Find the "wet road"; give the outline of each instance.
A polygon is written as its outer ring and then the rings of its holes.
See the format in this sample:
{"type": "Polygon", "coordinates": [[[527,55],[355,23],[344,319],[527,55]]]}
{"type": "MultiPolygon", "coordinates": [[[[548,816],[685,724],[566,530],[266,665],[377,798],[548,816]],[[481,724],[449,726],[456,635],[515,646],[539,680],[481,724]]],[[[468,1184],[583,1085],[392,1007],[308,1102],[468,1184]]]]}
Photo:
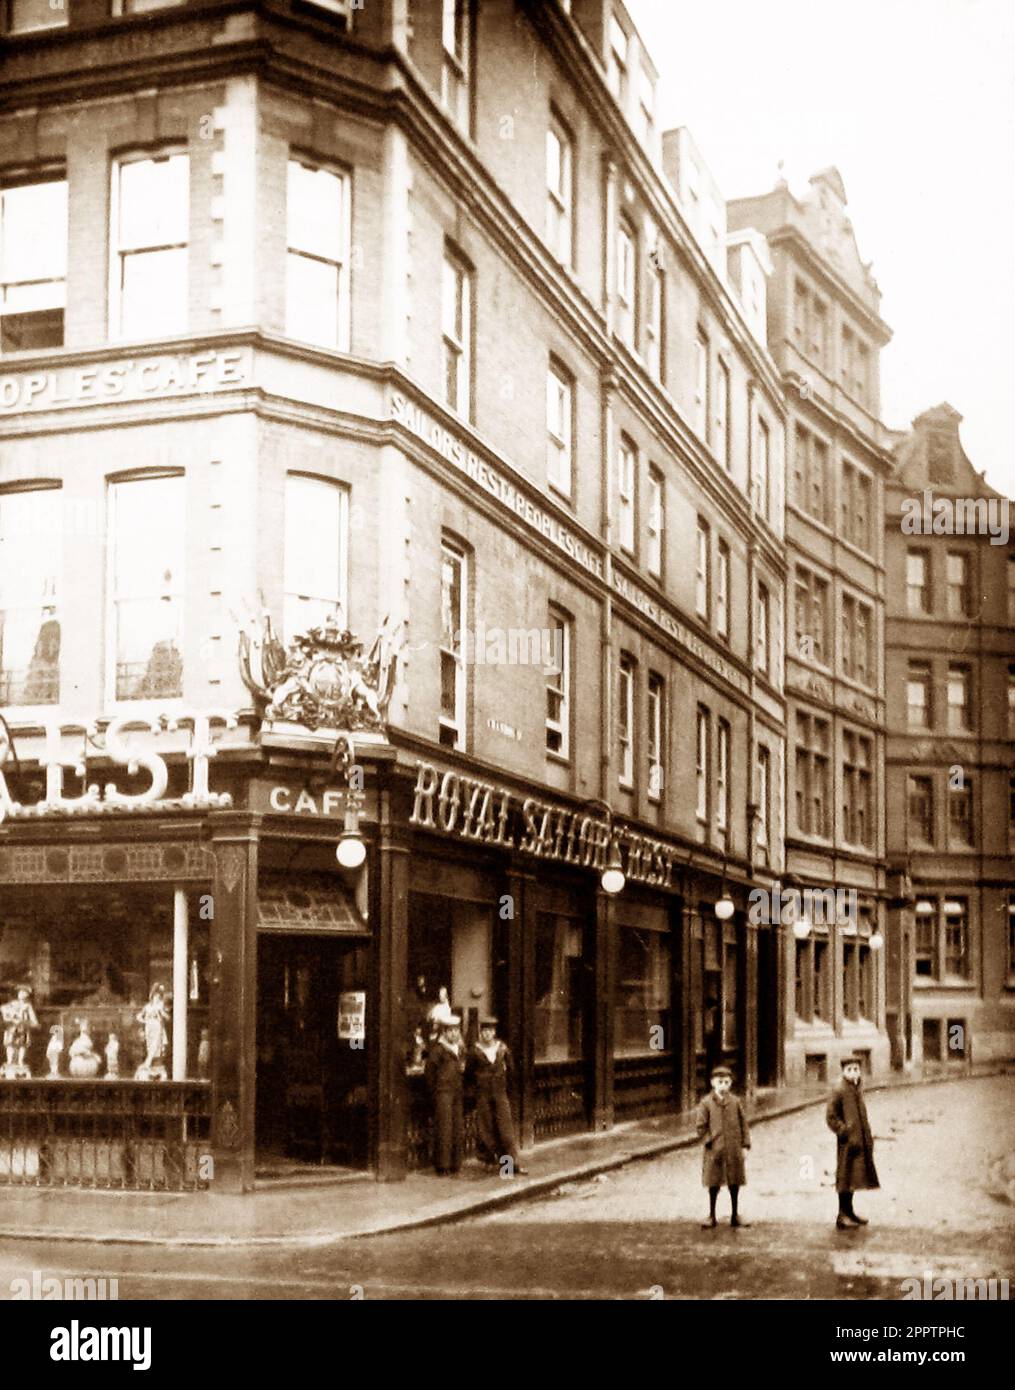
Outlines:
{"type": "Polygon", "coordinates": [[[10,1297],[11,1280],[41,1275],[116,1278],[119,1299],[401,1299],[900,1298],[907,1277],[1007,1278],[1015,1284],[1015,1207],[1002,1192],[991,1192],[997,1159],[1015,1155],[1015,1077],[969,1080],[871,1095],[869,1105],[882,1190],[857,1196],[857,1209],[872,1221],[861,1231],[835,1232],[834,1145],[819,1107],[756,1127],[741,1208],[750,1228],[699,1229],[708,1202],[700,1185],[700,1153],[695,1149],[640,1163],[498,1213],[428,1230],[361,1239],[313,1250],[177,1249],[6,1241],[0,1256],[0,1297],[10,1297]]]}

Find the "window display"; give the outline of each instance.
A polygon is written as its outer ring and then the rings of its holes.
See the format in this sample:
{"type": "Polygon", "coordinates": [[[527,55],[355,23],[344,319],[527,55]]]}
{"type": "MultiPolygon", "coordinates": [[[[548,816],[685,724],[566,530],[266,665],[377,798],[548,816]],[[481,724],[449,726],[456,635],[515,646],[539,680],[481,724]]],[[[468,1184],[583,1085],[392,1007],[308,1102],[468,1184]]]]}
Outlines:
{"type": "Polygon", "coordinates": [[[194,904],[188,912],[186,998],[173,999],[173,889],[138,886],[125,890],[107,887],[77,888],[48,893],[43,900],[25,890],[8,890],[0,914],[0,996],[4,1029],[4,1079],[59,1078],[165,1081],[171,1076],[197,1078],[207,1075],[207,1056],[200,1053],[208,1028],[208,923],[200,919],[194,904]],[[172,1020],[175,1009],[185,1010],[186,1029],[174,1030],[172,1020]],[[173,1044],[186,1050],[179,1067],[173,1068],[173,1044]]]}
{"type": "Polygon", "coordinates": [[[670,1017],[672,982],[671,944],[668,927],[657,929],[653,926],[635,927],[618,923],[617,942],[616,1012],[614,1055],[619,1056],[671,1050],[670,1017]]]}

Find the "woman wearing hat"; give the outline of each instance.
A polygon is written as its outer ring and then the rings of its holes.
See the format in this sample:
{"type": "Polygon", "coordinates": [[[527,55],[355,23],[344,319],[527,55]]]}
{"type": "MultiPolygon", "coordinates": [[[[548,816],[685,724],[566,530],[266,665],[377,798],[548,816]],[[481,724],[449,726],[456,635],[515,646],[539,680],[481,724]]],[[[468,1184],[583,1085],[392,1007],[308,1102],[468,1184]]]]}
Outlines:
{"type": "Polygon", "coordinates": [[[710,1214],[702,1228],[716,1228],[716,1205],[720,1186],[729,1187],[731,1203],[731,1226],[738,1227],[749,1225],[738,1216],[739,1189],[746,1183],[744,1151],[750,1148],[750,1133],[740,1100],[731,1094],[732,1072],[725,1065],[715,1067],[711,1074],[712,1093],[702,1100],[697,1113],[697,1137],[704,1140],[702,1182],[709,1192],[710,1214]]]}
{"type": "Polygon", "coordinates": [[[469,1061],[476,1088],[477,1147],[481,1161],[489,1165],[502,1166],[505,1157],[510,1160],[509,1166],[500,1168],[504,1176],[526,1173],[519,1160],[516,1133],[510,1106],[509,1089],[513,1073],[513,1064],[509,1048],[496,1037],[497,1019],[487,1018],[480,1021],[480,1035],[470,1051],[469,1061]]]}
{"type": "Polygon", "coordinates": [[[826,1122],[837,1137],[836,1185],[839,1207],[836,1223],[837,1230],[852,1229],[867,1224],[867,1219],[857,1215],[852,1207],[854,1190],[876,1189],[880,1186],[873,1158],[873,1140],[861,1087],[862,1062],[858,1056],[846,1056],[841,1059],[842,1081],[829,1100],[826,1113],[826,1122]]]}
{"type": "Polygon", "coordinates": [[[461,1039],[459,1016],[449,1013],[439,1022],[439,1035],[429,1054],[426,1065],[426,1077],[434,1107],[433,1128],[433,1166],[438,1174],[454,1175],[459,1172],[462,1164],[464,1132],[463,1078],[466,1065],[465,1049],[461,1039]]]}

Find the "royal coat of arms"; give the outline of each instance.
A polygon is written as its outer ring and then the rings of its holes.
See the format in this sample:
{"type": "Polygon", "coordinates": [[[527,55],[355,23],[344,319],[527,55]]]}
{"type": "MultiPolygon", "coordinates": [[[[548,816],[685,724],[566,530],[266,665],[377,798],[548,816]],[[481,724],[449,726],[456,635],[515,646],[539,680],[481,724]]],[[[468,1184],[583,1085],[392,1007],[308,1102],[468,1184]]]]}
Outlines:
{"type": "Polygon", "coordinates": [[[244,681],[255,697],[262,719],[299,724],[309,729],[376,730],[384,727],[397,671],[396,633],[391,630],[386,617],[368,653],[364,654],[362,642],[332,614],[322,624],[294,637],[287,648],[274,632],[270,614],[264,612],[259,622],[252,619],[240,632],[240,664],[244,681]]]}

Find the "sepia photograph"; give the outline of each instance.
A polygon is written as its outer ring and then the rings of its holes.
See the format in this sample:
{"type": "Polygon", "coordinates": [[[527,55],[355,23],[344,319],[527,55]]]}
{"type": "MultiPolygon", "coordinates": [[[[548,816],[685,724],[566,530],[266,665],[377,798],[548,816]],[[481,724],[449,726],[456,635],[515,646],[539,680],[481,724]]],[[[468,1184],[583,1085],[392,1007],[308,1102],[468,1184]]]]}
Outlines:
{"type": "Polygon", "coordinates": [[[32,1377],[60,1362],[180,1376],[190,1329],[217,1329],[205,1368],[257,1367],[253,1333],[331,1360],[351,1303],[675,1303],[668,1331],[745,1366],[758,1337],[793,1337],[802,1365],[989,1363],[1001,1350],[1015,1257],[1015,471],[1009,408],[1015,369],[1015,7],[999,0],[1,0],[0,42],[0,1303],[15,1303],[32,1377]],[[732,1301],[745,1345],[722,1348],[732,1301]]]}

